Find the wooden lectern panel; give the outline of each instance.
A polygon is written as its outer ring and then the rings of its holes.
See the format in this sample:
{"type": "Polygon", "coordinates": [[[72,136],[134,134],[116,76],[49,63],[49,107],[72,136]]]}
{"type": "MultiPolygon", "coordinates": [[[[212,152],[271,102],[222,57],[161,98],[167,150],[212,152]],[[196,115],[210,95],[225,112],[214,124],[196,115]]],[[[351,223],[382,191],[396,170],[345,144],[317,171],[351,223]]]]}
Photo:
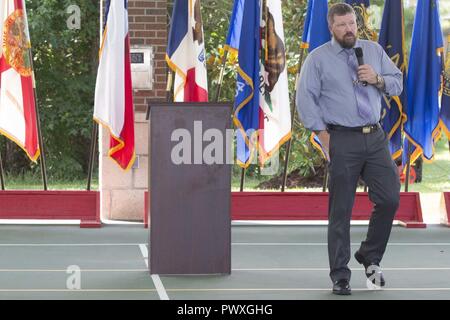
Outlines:
{"type": "Polygon", "coordinates": [[[149,183],[150,193],[150,261],[149,265],[151,274],[175,275],[196,274],[231,274],[231,165],[227,164],[226,157],[231,149],[230,141],[226,144],[227,130],[231,128],[231,104],[181,103],[150,103],[150,110],[149,183]],[[211,154],[215,162],[211,164],[211,154]]]}

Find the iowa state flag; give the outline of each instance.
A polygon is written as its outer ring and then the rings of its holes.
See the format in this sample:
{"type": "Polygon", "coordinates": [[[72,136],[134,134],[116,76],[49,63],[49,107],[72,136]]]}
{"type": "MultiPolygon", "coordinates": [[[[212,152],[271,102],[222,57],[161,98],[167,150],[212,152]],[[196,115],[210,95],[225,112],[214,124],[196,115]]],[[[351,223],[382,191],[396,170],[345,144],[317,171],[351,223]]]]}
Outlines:
{"type": "Polygon", "coordinates": [[[440,120],[441,126],[443,130],[446,134],[450,141],[450,34],[447,38],[447,50],[445,67],[444,76],[444,86],[443,90],[441,106],[440,115],[440,120]]]}
{"type": "Polygon", "coordinates": [[[129,37],[128,32],[128,13],[127,9],[128,1],[115,0],[106,2],[106,21],[100,54],[100,60],[97,78],[95,97],[94,119],[105,127],[109,129],[111,137],[109,155],[122,169],[126,170],[130,169],[134,162],[135,156],[134,125],[134,114],[132,90],[129,37]]]}
{"type": "Polygon", "coordinates": [[[260,86],[260,108],[259,141],[260,163],[263,165],[278,151],[281,146],[291,138],[291,116],[288,83],[286,53],[283,22],[281,4],[281,0],[274,0],[266,2],[267,8],[260,12],[265,12],[265,18],[261,22],[261,27],[264,31],[265,37],[263,44],[264,51],[261,58],[260,78],[262,82],[260,86]]]}
{"type": "MultiPolygon", "coordinates": [[[[442,32],[440,26],[438,0],[419,0],[417,6],[412,38],[407,84],[408,103],[407,106],[407,121],[405,125],[405,133],[412,148],[411,159],[412,164],[421,154],[427,160],[432,160],[434,156],[434,145],[439,138],[441,132],[439,122],[439,92],[441,88],[441,82],[443,45],[442,32]]],[[[404,156],[404,163],[407,161],[404,156]]],[[[405,150],[409,150],[406,145],[405,150]]]]}
{"type": "Polygon", "coordinates": [[[0,6],[0,34],[1,38],[0,49],[0,133],[4,135],[13,141],[23,149],[32,161],[36,161],[40,154],[38,139],[36,108],[34,93],[34,83],[32,66],[31,61],[31,48],[25,4],[23,0],[2,0],[0,6]]]}
{"type": "Polygon", "coordinates": [[[208,102],[208,91],[206,61],[200,0],[175,0],[174,4],[166,56],[166,60],[169,66],[175,73],[174,96],[174,101],[179,102],[208,102]]]}
{"type": "Polygon", "coordinates": [[[402,155],[403,149],[403,141],[402,136],[404,123],[406,119],[405,109],[407,100],[407,87],[406,83],[407,77],[406,53],[404,41],[404,29],[403,6],[402,0],[386,0],[379,39],[379,43],[394,63],[403,73],[403,84],[404,90],[400,96],[393,97],[383,96],[382,103],[382,125],[389,138],[389,146],[392,157],[396,159],[402,155]]]}

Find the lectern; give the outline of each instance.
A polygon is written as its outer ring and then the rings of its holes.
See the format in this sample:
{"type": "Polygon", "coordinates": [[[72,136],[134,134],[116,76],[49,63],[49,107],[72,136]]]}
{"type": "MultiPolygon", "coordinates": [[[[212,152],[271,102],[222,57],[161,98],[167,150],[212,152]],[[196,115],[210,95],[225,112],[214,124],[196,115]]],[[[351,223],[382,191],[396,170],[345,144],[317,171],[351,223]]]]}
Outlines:
{"type": "Polygon", "coordinates": [[[149,153],[150,261],[149,266],[151,274],[168,275],[231,274],[231,161],[230,156],[232,140],[231,127],[231,104],[207,103],[151,103],[149,105],[150,126],[149,153]]]}

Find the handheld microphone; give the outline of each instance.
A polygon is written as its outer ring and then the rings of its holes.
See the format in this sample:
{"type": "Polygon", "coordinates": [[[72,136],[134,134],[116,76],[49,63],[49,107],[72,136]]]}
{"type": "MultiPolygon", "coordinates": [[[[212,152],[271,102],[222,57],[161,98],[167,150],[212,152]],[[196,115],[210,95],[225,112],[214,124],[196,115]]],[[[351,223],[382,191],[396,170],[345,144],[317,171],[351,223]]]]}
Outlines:
{"type": "MultiPolygon", "coordinates": [[[[357,58],[358,62],[359,67],[360,66],[364,64],[363,53],[363,51],[361,47],[356,47],[355,49],[354,47],[355,54],[357,58]]],[[[363,86],[367,86],[369,84],[365,81],[363,81],[362,84],[363,86]]]]}

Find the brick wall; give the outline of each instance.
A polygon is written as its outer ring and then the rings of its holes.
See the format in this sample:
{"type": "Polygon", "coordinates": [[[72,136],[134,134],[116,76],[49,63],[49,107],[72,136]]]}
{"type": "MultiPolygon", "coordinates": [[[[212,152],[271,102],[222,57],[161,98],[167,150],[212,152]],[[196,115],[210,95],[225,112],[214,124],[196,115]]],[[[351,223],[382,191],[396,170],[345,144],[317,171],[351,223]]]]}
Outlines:
{"type": "Polygon", "coordinates": [[[142,91],[135,93],[135,107],[137,112],[145,112],[147,104],[146,99],[164,99],[166,94],[165,92],[166,86],[166,74],[167,72],[165,60],[165,55],[167,40],[167,25],[168,21],[167,12],[167,0],[136,0],[134,1],[129,1],[129,16],[131,45],[149,45],[153,47],[154,57],[154,86],[152,91],[142,91]]]}
{"type": "Polygon", "coordinates": [[[148,124],[145,118],[148,100],[164,100],[166,95],[166,76],[167,70],[165,60],[165,55],[167,40],[167,25],[168,21],[167,10],[167,0],[130,0],[128,8],[131,46],[137,45],[152,46],[154,56],[153,63],[154,69],[153,90],[142,90],[134,92],[135,113],[135,133],[136,153],[139,158],[139,168],[124,172],[107,156],[109,145],[109,133],[102,129],[100,133],[100,184],[102,204],[102,215],[103,219],[137,221],[142,220],[144,211],[144,194],[148,186],[148,124]]]}

